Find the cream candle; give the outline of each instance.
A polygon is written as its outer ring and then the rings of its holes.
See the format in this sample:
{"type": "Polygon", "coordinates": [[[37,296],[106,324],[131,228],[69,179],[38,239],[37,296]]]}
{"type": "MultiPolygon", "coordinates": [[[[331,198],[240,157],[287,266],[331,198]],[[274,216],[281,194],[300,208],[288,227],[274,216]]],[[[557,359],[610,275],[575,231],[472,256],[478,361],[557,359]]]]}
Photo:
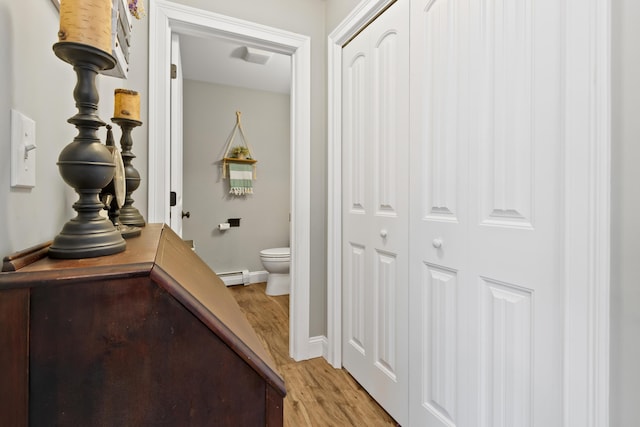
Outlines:
{"type": "Polygon", "coordinates": [[[140,121],[140,96],[138,92],[132,90],[122,89],[115,89],[114,114],[114,118],[119,118],[130,119],[140,121]]]}
{"type": "Polygon", "coordinates": [[[60,28],[58,35],[60,42],[73,42],[92,46],[112,55],[112,0],[61,0],[60,5],[60,28]]]}

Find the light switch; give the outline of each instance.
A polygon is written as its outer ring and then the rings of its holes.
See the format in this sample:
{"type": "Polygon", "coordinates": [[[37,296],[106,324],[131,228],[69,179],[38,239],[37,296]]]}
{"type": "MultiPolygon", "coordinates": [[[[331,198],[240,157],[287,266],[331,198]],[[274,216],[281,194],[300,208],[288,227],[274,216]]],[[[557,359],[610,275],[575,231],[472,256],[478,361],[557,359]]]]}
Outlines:
{"type": "Polygon", "coordinates": [[[36,181],[36,132],[35,122],[21,113],[12,109],[11,114],[11,187],[31,188],[35,187],[36,181]]]}

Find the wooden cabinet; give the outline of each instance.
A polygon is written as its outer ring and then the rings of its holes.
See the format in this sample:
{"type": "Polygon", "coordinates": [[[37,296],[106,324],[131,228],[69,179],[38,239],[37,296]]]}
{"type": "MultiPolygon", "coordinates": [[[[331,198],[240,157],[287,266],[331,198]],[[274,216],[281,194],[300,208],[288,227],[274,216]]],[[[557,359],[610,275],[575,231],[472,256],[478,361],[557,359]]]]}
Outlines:
{"type": "Polygon", "coordinates": [[[142,236],[128,240],[126,252],[104,257],[75,260],[42,259],[14,272],[0,274],[0,420],[12,426],[40,425],[77,426],[243,426],[282,425],[284,384],[267,353],[222,282],[169,227],[151,224],[144,228],[142,236]]]}

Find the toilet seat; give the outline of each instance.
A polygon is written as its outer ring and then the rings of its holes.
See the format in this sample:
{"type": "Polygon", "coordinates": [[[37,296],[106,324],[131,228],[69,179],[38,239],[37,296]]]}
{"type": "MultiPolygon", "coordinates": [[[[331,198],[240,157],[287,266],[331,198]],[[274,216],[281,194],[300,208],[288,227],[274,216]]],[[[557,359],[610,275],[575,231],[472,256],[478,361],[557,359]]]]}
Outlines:
{"type": "Polygon", "coordinates": [[[260,251],[260,257],[270,259],[275,259],[290,258],[290,248],[286,248],[273,248],[267,249],[260,251]]]}

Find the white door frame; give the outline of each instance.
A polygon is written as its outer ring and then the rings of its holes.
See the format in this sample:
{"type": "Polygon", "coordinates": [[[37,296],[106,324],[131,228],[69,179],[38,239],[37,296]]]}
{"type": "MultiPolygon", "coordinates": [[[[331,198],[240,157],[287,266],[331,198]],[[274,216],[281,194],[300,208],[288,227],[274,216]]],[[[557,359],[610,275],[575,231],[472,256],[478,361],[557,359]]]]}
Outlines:
{"type": "MultiPolygon", "coordinates": [[[[565,201],[563,218],[566,232],[564,237],[565,317],[564,427],[605,426],[609,424],[609,388],[610,208],[610,0],[567,0],[566,7],[564,108],[565,112],[565,134],[564,177],[565,201]]],[[[336,369],[342,366],[341,330],[342,326],[341,275],[341,184],[341,90],[342,46],[362,29],[366,24],[396,0],[365,0],[328,36],[328,283],[328,332],[327,359],[336,369]]]]}
{"type": "Polygon", "coordinates": [[[148,179],[149,201],[148,221],[169,223],[169,208],[170,116],[170,49],[172,32],[197,36],[223,38],[241,42],[251,46],[292,56],[291,118],[291,212],[290,239],[291,253],[290,332],[289,353],[294,360],[302,360],[317,356],[313,351],[316,346],[310,343],[309,330],[310,238],[310,73],[310,37],[162,0],[153,0],[149,5],[149,145],[149,175],[148,179]]]}
{"type": "Polygon", "coordinates": [[[180,45],[179,34],[173,33],[171,39],[171,63],[176,65],[176,78],[172,80],[170,88],[171,116],[172,121],[170,139],[171,162],[170,173],[170,191],[176,191],[176,205],[169,208],[170,210],[170,219],[169,226],[182,238],[183,188],[183,106],[183,81],[182,62],[180,50],[180,45]]]}

